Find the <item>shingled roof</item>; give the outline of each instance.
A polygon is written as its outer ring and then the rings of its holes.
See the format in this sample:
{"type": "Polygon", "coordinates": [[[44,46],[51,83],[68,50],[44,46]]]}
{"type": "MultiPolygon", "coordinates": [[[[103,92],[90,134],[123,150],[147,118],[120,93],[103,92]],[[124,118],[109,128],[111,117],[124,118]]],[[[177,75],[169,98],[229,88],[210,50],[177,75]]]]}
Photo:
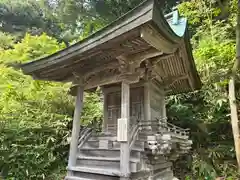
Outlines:
{"type": "MultiPolygon", "coordinates": [[[[194,62],[192,55],[187,28],[187,20],[178,16],[177,10],[164,16],[161,12],[161,3],[155,0],[150,0],[144,2],[115,21],[86,38],[73,45],[46,57],[27,63],[21,65],[21,69],[25,74],[33,76],[36,79],[52,81],[65,82],[69,81],[73,82],[76,76],[82,76],[86,82],[97,82],[97,76],[104,76],[99,73],[107,72],[106,76],[112,76],[119,73],[119,59],[124,59],[125,63],[131,64],[138,62],[141,68],[144,61],[146,69],[146,60],[153,65],[156,79],[160,84],[167,84],[171,92],[168,94],[175,94],[181,92],[186,92],[201,88],[201,84],[194,62]]],[[[87,90],[95,86],[87,84],[87,90]]],[[[104,85],[104,83],[96,83],[96,86],[100,85],[104,85]]]]}

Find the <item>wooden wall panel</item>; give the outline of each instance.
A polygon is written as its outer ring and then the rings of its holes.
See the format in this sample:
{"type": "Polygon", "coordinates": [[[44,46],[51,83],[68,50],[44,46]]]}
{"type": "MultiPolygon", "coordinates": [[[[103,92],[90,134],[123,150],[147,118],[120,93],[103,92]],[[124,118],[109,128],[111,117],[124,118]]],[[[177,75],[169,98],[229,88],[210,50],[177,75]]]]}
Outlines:
{"type": "Polygon", "coordinates": [[[156,89],[156,87],[150,86],[150,99],[151,115],[151,119],[153,120],[157,118],[165,118],[166,115],[165,110],[166,112],[165,105],[165,98],[164,91],[159,88],[160,89],[156,89]]]}
{"type": "MultiPolygon", "coordinates": [[[[138,87],[136,88],[131,88],[130,91],[130,125],[136,123],[137,120],[141,120],[143,116],[143,87],[138,87]]],[[[117,119],[121,117],[121,95],[120,91],[116,91],[107,94],[107,101],[108,117],[107,122],[108,120],[108,124],[117,124],[117,119]]]]}

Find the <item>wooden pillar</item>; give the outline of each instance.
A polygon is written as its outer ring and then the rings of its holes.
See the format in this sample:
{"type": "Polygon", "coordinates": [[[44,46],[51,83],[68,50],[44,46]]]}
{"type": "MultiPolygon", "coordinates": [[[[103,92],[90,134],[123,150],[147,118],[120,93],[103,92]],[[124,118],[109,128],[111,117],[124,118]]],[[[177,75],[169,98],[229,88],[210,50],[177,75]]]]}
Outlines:
{"type": "Polygon", "coordinates": [[[83,96],[84,88],[79,86],[78,88],[76,100],[74,115],[72,128],[72,132],[70,146],[69,158],[68,163],[68,167],[72,167],[76,165],[77,153],[78,142],[80,129],[80,120],[83,104],[83,96]]]}
{"type": "MultiPolygon", "coordinates": [[[[167,118],[166,106],[165,97],[163,97],[163,118],[167,118]]],[[[167,119],[164,120],[167,121],[167,119]]]]}
{"type": "Polygon", "coordinates": [[[103,109],[104,113],[103,114],[103,127],[102,131],[105,132],[107,130],[108,118],[108,113],[107,98],[107,94],[103,89],[103,97],[104,99],[103,104],[104,102],[103,109]]]}
{"type": "Polygon", "coordinates": [[[150,99],[150,84],[148,81],[146,84],[145,82],[144,89],[144,120],[147,121],[151,120],[151,114],[150,99]]]}
{"type": "MultiPolygon", "coordinates": [[[[166,118],[167,117],[166,112],[166,106],[165,99],[165,95],[163,94],[161,98],[161,103],[160,101],[161,108],[160,106],[161,112],[161,118],[166,118]]],[[[165,120],[166,122],[166,119],[165,120]]]]}
{"type": "Polygon", "coordinates": [[[125,119],[127,121],[125,122],[126,128],[126,141],[122,141],[121,143],[120,152],[120,170],[123,175],[123,177],[121,177],[121,180],[125,180],[129,179],[130,171],[130,159],[129,140],[129,124],[130,124],[129,120],[130,102],[130,87],[128,83],[124,82],[122,82],[121,93],[121,119],[125,119]]]}

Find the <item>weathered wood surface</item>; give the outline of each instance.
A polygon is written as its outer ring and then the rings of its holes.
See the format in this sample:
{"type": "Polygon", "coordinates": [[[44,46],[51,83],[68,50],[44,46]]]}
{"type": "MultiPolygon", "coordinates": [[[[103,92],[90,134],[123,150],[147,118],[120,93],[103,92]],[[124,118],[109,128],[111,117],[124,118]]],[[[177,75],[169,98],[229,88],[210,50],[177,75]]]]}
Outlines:
{"type": "Polygon", "coordinates": [[[63,50],[43,59],[22,65],[22,68],[25,74],[29,74],[38,79],[66,82],[67,81],[72,81],[74,85],[79,85],[79,81],[83,82],[85,89],[91,89],[99,86],[108,85],[114,83],[119,83],[124,80],[134,83],[143,79],[147,79],[146,75],[151,74],[151,78],[157,81],[167,89],[168,94],[173,94],[190,91],[200,88],[201,84],[194,64],[189,43],[189,38],[183,33],[184,37],[179,37],[171,28],[171,24],[174,23],[174,26],[178,26],[182,28],[182,32],[185,32],[186,24],[182,23],[178,23],[178,18],[173,18],[174,13],[166,16],[167,22],[160,11],[160,4],[156,1],[151,1],[147,1],[135,9],[108,26],[84,40],[63,50]]]}
{"type": "MultiPolygon", "coordinates": [[[[229,84],[229,99],[231,114],[231,123],[232,129],[234,140],[235,149],[237,161],[238,162],[238,166],[240,166],[240,142],[239,122],[238,118],[237,103],[235,92],[235,79],[234,77],[230,79],[229,84]]],[[[239,173],[240,171],[240,167],[238,167],[239,173]]]]}
{"type": "Polygon", "coordinates": [[[78,92],[77,94],[75,107],[73,123],[72,130],[71,140],[70,145],[69,157],[68,164],[69,167],[72,167],[76,165],[76,156],[78,147],[78,143],[80,128],[80,120],[83,104],[83,91],[84,93],[83,87],[79,86],[78,88],[78,92]]]}
{"type": "MultiPolygon", "coordinates": [[[[122,117],[121,116],[121,91],[120,87],[110,88],[105,88],[105,92],[107,97],[107,105],[106,103],[108,117],[107,122],[107,130],[109,130],[115,134],[117,134],[113,132],[117,129],[117,119],[122,117]]],[[[130,89],[130,102],[129,106],[130,108],[130,126],[137,123],[135,122],[138,120],[143,119],[144,114],[143,109],[143,87],[141,86],[136,86],[132,85],[130,89]]]]}
{"type": "Polygon", "coordinates": [[[23,66],[24,69],[26,73],[29,73],[40,69],[49,67],[70,59],[75,59],[78,55],[83,53],[107,42],[114,39],[115,42],[116,40],[115,38],[119,37],[123,39],[125,39],[122,35],[127,32],[129,32],[137,27],[138,27],[147,22],[152,20],[152,8],[154,5],[153,1],[150,1],[146,3],[141,8],[133,10],[124,17],[123,17],[117,21],[114,22],[100,31],[99,31],[91,36],[68,48],[53,55],[35,62],[36,63],[30,63],[23,66]]]}
{"type": "Polygon", "coordinates": [[[150,120],[151,118],[151,111],[150,102],[151,104],[150,99],[150,82],[146,82],[148,83],[145,83],[144,88],[144,119],[146,120],[150,120]]]}
{"type": "Polygon", "coordinates": [[[175,52],[177,49],[177,44],[172,44],[174,43],[169,42],[159,33],[154,28],[149,25],[147,25],[142,27],[140,32],[141,34],[141,38],[142,38],[147,42],[153,47],[167,54],[171,54],[175,52]]]}
{"type": "Polygon", "coordinates": [[[130,151],[128,139],[129,135],[129,121],[130,113],[129,115],[130,107],[130,87],[128,83],[124,82],[122,82],[121,101],[121,118],[126,118],[127,120],[127,141],[125,142],[121,142],[120,153],[120,170],[123,175],[123,179],[122,177],[121,180],[124,180],[130,176],[130,163],[129,165],[130,159],[130,151]]]}

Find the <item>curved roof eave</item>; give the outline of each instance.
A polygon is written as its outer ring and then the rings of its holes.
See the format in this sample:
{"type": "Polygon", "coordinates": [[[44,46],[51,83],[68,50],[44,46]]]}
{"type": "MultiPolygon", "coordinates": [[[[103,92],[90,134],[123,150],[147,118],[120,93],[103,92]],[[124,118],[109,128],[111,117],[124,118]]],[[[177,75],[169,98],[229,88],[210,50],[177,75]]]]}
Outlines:
{"type": "Polygon", "coordinates": [[[32,74],[31,67],[36,65],[35,69],[40,70],[36,67],[42,64],[57,64],[61,60],[67,60],[63,58],[66,54],[70,56],[74,54],[78,51],[79,55],[81,53],[80,51],[85,45],[87,46],[95,41],[99,38],[103,36],[106,32],[108,33],[113,29],[125,22],[128,23],[139,18],[145,19],[138,24],[138,27],[147,22],[152,21],[157,25],[159,30],[162,34],[164,36],[170,41],[174,43],[179,42],[184,34],[186,27],[186,19],[178,17],[177,11],[168,14],[164,17],[160,10],[161,6],[156,0],[147,0],[132,10],[122,16],[113,22],[103,28],[86,38],[80,41],[75,44],[46,57],[41,58],[37,60],[22,64],[21,67],[25,74],[32,74]]]}

